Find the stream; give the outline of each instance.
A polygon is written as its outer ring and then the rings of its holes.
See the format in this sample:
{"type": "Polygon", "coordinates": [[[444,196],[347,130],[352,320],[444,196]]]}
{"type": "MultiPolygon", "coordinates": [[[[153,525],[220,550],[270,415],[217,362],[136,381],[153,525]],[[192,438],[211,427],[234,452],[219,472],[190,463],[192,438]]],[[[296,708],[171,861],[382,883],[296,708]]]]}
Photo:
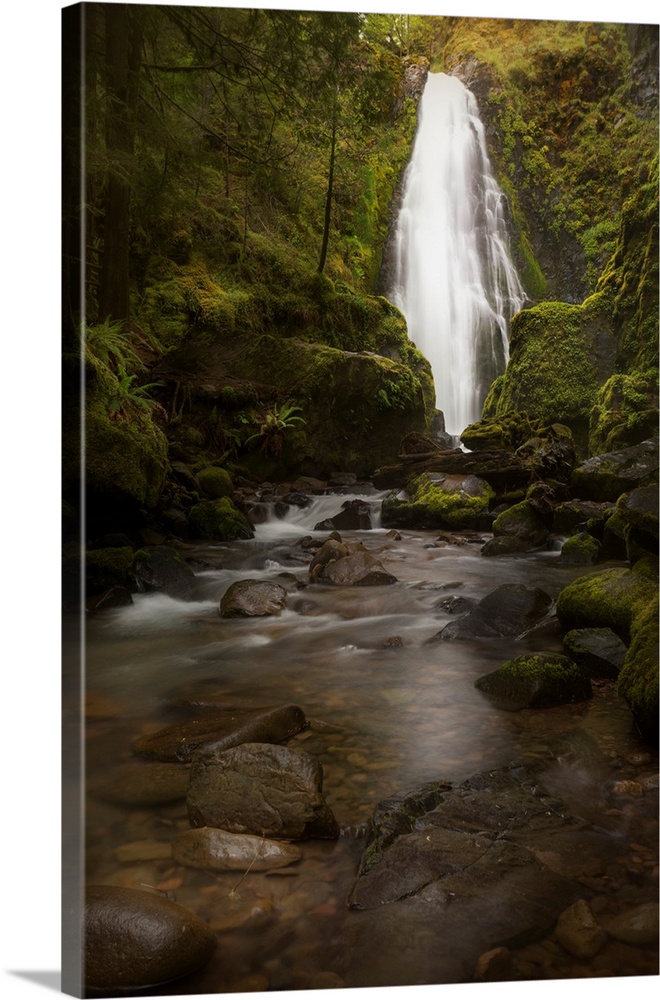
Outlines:
{"type": "MultiPolygon", "coordinates": [[[[91,616],[86,625],[86,777],[88,789],[131,756],[130,740],[174,721],[168,702],[174,697],[205,694],[220,695],[229,708],[300,704],[311,724],[287,744],[317,756],[324,769],[324,795],[342,829],[339,840],[302,842],[302,862],[270,872],[212,873],[176,865],[166,851],[173,834],[189,827],[184,800],[153,810],[120,807],[86,796],[86,881],[151,888],[190,908],[213,926],[220,936],[216,955],[205,968],[174,987],[180,993],[212,993],[433,983],[436,975],[437,917],[393,927],[390,906],[367,912],[349,910],[345,902],[354,882],[370,818],[378,801],[433,780],[457,781],[510,762],[556,765],[558,739],[576,742],[570,767],[555,768],[558,781],[597,817],[602,784],[623,778],[650,782],[658,767],[656,753],[638,742],[627,707],[617,696],[614,682],[595,682],[592,701],[542,711],[502,712],[473,687],[476,679],[524,650],[561,649],[560,633],[552,624],[521,639],[427,642],[455,615],[437,605],[446,597],[481,598],[503,582],[541,586],[552,598],[586,568],[560,565],[557,550],[484,560],[479,553],[483,539],[465,534],[457,545],[438,540],[438,531],[389,532],[378,525],[379,493],[363,497],[374,505],[373,530],[341,533],[346,540],[361,540],[399,581],[392,586],[339,588],[308,583],[309,558],[300,542],[320,521],[337,513],[349,494],[315,497],[311,506],[257,526],[254,540],[218,544],[181,542],[180,551],[197,573],[194,600],[184,602],[156,593],[134,594],[134,605],[91,616]],[[248,577],[282,582],[289,594],[286,610],[277,618],[222,620],[217,612],[220,599],[230,583],[248,577]],[[144,841],[163,842],[162,858],[117,860],[121,846],[144,841]]],[[[624,805],[612,835],[620,839],[622,860],[611,888],[629,905],[655,898],[657,891],[657,818],[648,795],[624,805]]],[[[618,944],[605,960],[581,964],[549,942],[543,955],[521,947],[516,968],[521,978],[657,974],[657,952],[618,944]]],[[[451,952],[451,923],[442,929],[443,947],[451,952]]],[[[68,680],[70,705],[75,698],[75,678],[68,680]]],[[[166,986],[147,995],[171,994],[166,986]]]]}

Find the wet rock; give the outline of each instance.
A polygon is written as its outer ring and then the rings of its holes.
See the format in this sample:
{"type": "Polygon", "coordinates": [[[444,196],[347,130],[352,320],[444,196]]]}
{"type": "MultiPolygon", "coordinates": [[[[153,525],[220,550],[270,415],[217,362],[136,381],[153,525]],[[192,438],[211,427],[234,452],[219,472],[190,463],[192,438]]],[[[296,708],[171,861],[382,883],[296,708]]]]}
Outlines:
{"type": "Polygon", "coordinates": [[[488,540],[483,546],[480,551],[482,556],[489,557],[508,555],[530,551],[530,546],[524,539],[513,536],[503,535],[488,540]]]}
{"type": "Polygon", "coordinates": [[[281,839],[334,838],[339,837],[339,827],[322,794],[323,772],[318,760],[305,752],[279,746],[251,743],[222,752],[199,754],[193,764],[187,799],[189,819],[193,827],[212,826],[235,833],[249,833],[281,839]]]}
{"type": "Polygon", "coordinates": [[[477,603],[475,599],[470,598],[460,595],[452,595],[441,599],[435,604],[435,609],[445,613],[455,615],[460,614],[464,614],[471,610],[477,603]]]}
{"type": "Polygon", "coordinates": [[[480,601],[472,610],[458,620],[451,622],[438,634],[439,638],[445,639],[516,636],[532,628],[546,617],[552,606],[552,600],[545,592],[538,588],[530,588],[517,584],[504,584],[497,588],[480,601]]]}
{"type": "Polygon", "coordinates": [[[148,545],[138,550],[134,555],[131,572],[139,591],[160,591],[178,599],[187,600],[192,598],[195,575],[175,549],[165,545],[148,545]]]}
{"type": "Polygon", "coordinates": [[[199,968],[211,957],[216,945],[216,938],[212,929],[191,911],[159,895],[144,891],[114,886],[89,886],[86,891],[84,914],[84,963],[86,988],[97,990],[135,990],[164,984],[185,976],[199,968]]]}
{"type": "Polygon", "coordinates": [[[381,520],[384,527],[409,528],[416,530],[447,528],[456,530],[477,528],[486,530],[489,526],[488,505],[494,494],[486,480],[475,475],[465,476],[426,472],[409,482],[405,491],[392,492],[382,501],[381,520]]]}
{"type": "Polygon", "coordinates": [[[557,601],[557,615],[561,625],[567,631],[578,628],[610,628],[617,633],[624,642],[629,642],[632,622],[640,607],[652,604],[657,595],[657,583],[634,571],[621,568],[611,568],[598,573],[579,577],[560,592],[557,601]]]}
{"type": "Polygon", "coordinates": [[[321,546],[313,557],[309,570],[311,580],[316,579],[321,572],[323,567],[330,562],[348,556],[350,551],[347,545],[345,545],[338,539],[332,538],[328,538],[321,546]]]}
{"type": "Polygon", "coordinates": [[[212,711],[186,721],[166,727],[154,733],[135,738],[131,744],[133,752],[163,761],[189,762],[197,751],[203,748],[209,748],[220,751],[246,743],[279,743],[293,736],[308,725],[303,710],[294,704],[260,709],[231,709],[212,711]]]}
{"type": "Polygon", "coordinates": [[[524,708],[550,708],[558,705],[589,700],[592,696],[591,684],[588,678],[574,661],[558,653],[536,653],[517,657],[506,662],[497,670],[477,679],[475,686],[499,707],[514,712],[524,708]]]}
{"type": "Polygon", "coordinates": [[[545,543],[550,533],[550,518],[539,513],[527,499],[512,506],[502,513],[493,521],[492,528],[495,537],[501,536],[514,537],[526,544],[530,548],[539,547],[545,543]]]}
{"type": "Polygon", "coordinates": [[[129,606],[133,604],[133,599],[131,593],[126,587],[120,586],[113,586],[102,594],[91,606],[90,612],[95,614],[115,608],[129,606]]]}
{"type": "Polygon", "coordinates": [[[608,628],[599,628],[595,629],[578,629],[572,630],[564,635],[563,642],[565,652],[591,677],[605,677],[616,678],[622,668],[627,650],[626,646],[617,634],[608,628]]]}
{"type": "Polygon", "coordinates": [[[623,493],[651,484],[658,471],[658,439],[654,438],[620,451],[603,454],[590,458],[576,468],[573,473],[572,481],[575,492],[580,498],[601,501],[615,501],[623,493]]]}
{"type": "MultiPolygon", "coordinates": [[[[324,563],[314,561],[310,572],[312,579],[320,583],[330,584],[336,586],[376,586],[392,584],[396,582],[396,578],[386,570],[380,561],[375,557],[363,546],[359,544],[354,544],[345,547],[349,554],[341,555],[337,558],[330,558],[324,563]]],[[[323,550],[318,553],[319,558],[323,550]]]]}
{"type": "Polygon", "coordinates": [[[602,547],[598,540],[584,530],[571,536],[563,544],[560,556],[560,563],[567,565],[593,565],[599,561],[602,547]]]}
{"type": "Polygon", "coordinates": [[[340,512],[332,517],[316,524],[314,530],[368,530],[372,528],[372,523],[371,519],[372,507],[368,502],[358,499],[344,501],[340,512]]]}
{"type": "Polygon", "coordinates": [[[346,984],[342,978],[337,973],[330,971],[322,971],[315,974],[310,981],[309,988],[313,990],[326,989],[340,989],[345,988],[346,984]]]}
{"type": "Polygon", "coordinates": [[[185,799],[189,777],[189,770],[179,764],[150,762],[146,761],[132,761],[121,765],[113,770],[101,781],[90,788],[90,796],[109,802],[130,807],[141,806],[155,806],[185,799]]]}
{"type": "Polygon", "coordinates": [[[577,901],[560,915],[555,931],[555,938],[570,954],[579,959],[591,959],[600,951],[607,939],[606,933],[598,923],[587,902],[582,899],[577,901]]]}
{"type": "Polygon", "coordinates": [[[599,522],[603,524],[613,512],[613,504],[606,502],[598,502],[578,499],[574,498],[558,505],[554,512],[552,529],[555,534],[562,535],[570,535],[588,522],[599,522]]]}
{"type": "Polygon", "coordinates": [[[237,581],[230,586],[223,596],[220,603],[220,615],[224,618],[237,618],[271,616],[279,615],[286,605],[287,595],[286,590],[279,585],[272,582],[246,579],[237,581]]]}
{"type": "Polygon", "coordinates": [[[233,834],[217,828],[202,827],[179,833],[172,842],[171,853],[177,863],[195,868],[218,871],[227,870],[241,870],[264,871],[285,867],[300,860],[303,854],[297,847],[260,837],[242,834],[233,834]]]}
{"type": "Polygon", "coordinates": [[[621,942],[638,947],[657,946],[659,930],[659,906],[657,902],[649,902],[630,909],[615,916],[603,916],[600,921],[604,929],[610,936],[621,942]]]}
{"type": "MultiPolygon", "coordinates": [[[[540,792],[527,770],[515,766],[479,774],[461,783],[434,783],[379,804],[372,819],[372,837],[361,858],[359,874],[348,901],[352,909],[371,909],[422,898],[444,907],[450,904],[454,933],[460,925],[465,931],[464,946],[473,963],[496,943],[553,927],[558,908],[574,900],[574,883],[544,866],[527,847],[531,837],[536,848],[551,843],[558,828],[578,832],[584,825],[562,814],[559,802],[540,792]],[[493,906],[485,905],[492,887],[493,906]]],[[[573,845],[567,841],[565,850],[572,853],[573,845]]]]}

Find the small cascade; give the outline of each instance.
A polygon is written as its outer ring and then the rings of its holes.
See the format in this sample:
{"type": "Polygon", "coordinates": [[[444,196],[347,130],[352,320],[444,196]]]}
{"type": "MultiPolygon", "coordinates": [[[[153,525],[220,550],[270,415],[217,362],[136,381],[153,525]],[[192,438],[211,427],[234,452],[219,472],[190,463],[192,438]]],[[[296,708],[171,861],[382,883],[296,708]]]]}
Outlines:
{"type": "Polygon", "coordinates": [[[475,98],[458,78],[439,73],[430,73],[420,102],[418,131],[404,181],[404,192],[394,238],[394,285],[387,294],[406,317],[410,338],[431,363],[436,387],[436,404],[444,413],[447,432],[455,436],[481,416],[482,405],[492,381],[504,371],[508,358],[508,329],[510,320],[527,299],[509,254],[505,212],[505,198],[493,177],[486,149],[484,126],[480,119],[475,98]]]}

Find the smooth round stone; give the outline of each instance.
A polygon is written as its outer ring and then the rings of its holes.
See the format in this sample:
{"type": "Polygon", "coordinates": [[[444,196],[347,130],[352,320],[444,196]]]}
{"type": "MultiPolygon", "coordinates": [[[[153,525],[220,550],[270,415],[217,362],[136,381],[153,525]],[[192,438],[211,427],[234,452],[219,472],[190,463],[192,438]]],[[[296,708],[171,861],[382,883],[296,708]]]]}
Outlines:
{"type": "Polygon", "coordinates": [[[612,917],[601,917],[601,924],[609,935],[619,941],[634,946],[645,946],[657,944],[659,931],[659,903],[649,902],[612,917]]]}
{"type": "Polygon", "coordinates": [[[212,929],[191,911],[161,896],[141,890],[111,886],[98,885],[87,887],[84,915],[84,940],[85,982],[88,989],[107,990],[111,989],[134,990],[164,984],[193,972],[209,959],[216,945],[216,936],[212,929]]]}
{"type": "Polygon", "coordinates": [[[220,829],[209,827],[203,827],[185,831],[177,835],[172,842],[172,855],[179,864],[207,870],[250,870],[261,871],[284,867],[300,860],[302,856],[300,849],[292,845],[252,835],[233,834],[220,829]]]}

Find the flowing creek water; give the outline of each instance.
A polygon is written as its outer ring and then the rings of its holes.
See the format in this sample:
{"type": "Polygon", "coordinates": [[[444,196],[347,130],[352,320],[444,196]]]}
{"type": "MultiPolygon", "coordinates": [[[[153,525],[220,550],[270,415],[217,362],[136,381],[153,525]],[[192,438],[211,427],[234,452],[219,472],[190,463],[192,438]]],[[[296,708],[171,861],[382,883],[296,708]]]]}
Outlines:
{"type": "MultiPolygon", "coordinates": [[[[476,679],[525,649],[561,649],[559,631],[549,627],[519,640],[427,642],[454,616],[436,607],[445,596],[482,597],[503,582],[540,586],[553,597],[583,570],[560,564],[557,550],[484,560],[474,539],[459,545],[437,542],[437,532],[407,531],[396,537],[377,526],[378,494],[364,497],[374,504],[375,526],[371,531],[342,533],[346,539],[361,539],[399,581],[391,586],[338,588],[308,583],[308,557],[298,543],[317,522],[338,512],[346,495],[316,498],[311,507],[258,526],[254,540],[219,544],[182,544],[181,550],[197,572],[195,600],[182,602],[157,593],[134,595],[134,605],[92,616],[86,624],[86,777],[88,788],[131,756],[130,740],[174,721],[167,702],[175,696],[205,693],[221,696],[230,708],[297,703],[311,724],[287,744],[315,755],[324,767],[324,794],[343,830],[339,841],[305,841],[301,863],[273,872],[211,873],[175,865],[166,850],[173,835],[189,826],[184,801],[156,809],[127,809],[86,797],[87,882],[155,888],[207,919],[219,933],[217,956],[199,973],[174,987],[174,992],[192,993],[396,985],[433,982],[438,944],[451,952],[451,924],[444,923],[438,937],[438,916],[430,908],[428,920],[392,928],[388,906],[369,912],[350,911],[345,904],[355,878],[369,820],[376,802],[431,780],[457,781],[510,762],[556,764],[558,738],[576,739],[576,756],[556,780],[579,796],[596,821],[602,784],[623,778],[645,780],[657,772],[657,758],[636,737],[626,705],[617,697],[613,681],[595,684],[593,701],[554,709],[513,713],[495,709],[473,685],[476,679]],[[222,620],[217,612],[220,598],[232,581],[249,577],[283,582],[289,592],[287,608],[278,618],[222,620]],[[163,842],[162,858],[118,861],[121,846],[146,840],[163,842]],[[391,954],[392,933],[396,935],[397,954],[391,954]]],[[[650,795],[624,802],[612,835],[620,842],[622,875],[612,880],[612,889],[628,902],[652,900],[657,889],[657,822],[650,795]]],[[[619,945],[599,963],[577,962],[551,942],[519,951],[520,978],[657,974],[657,952],[619,945]]]]}

